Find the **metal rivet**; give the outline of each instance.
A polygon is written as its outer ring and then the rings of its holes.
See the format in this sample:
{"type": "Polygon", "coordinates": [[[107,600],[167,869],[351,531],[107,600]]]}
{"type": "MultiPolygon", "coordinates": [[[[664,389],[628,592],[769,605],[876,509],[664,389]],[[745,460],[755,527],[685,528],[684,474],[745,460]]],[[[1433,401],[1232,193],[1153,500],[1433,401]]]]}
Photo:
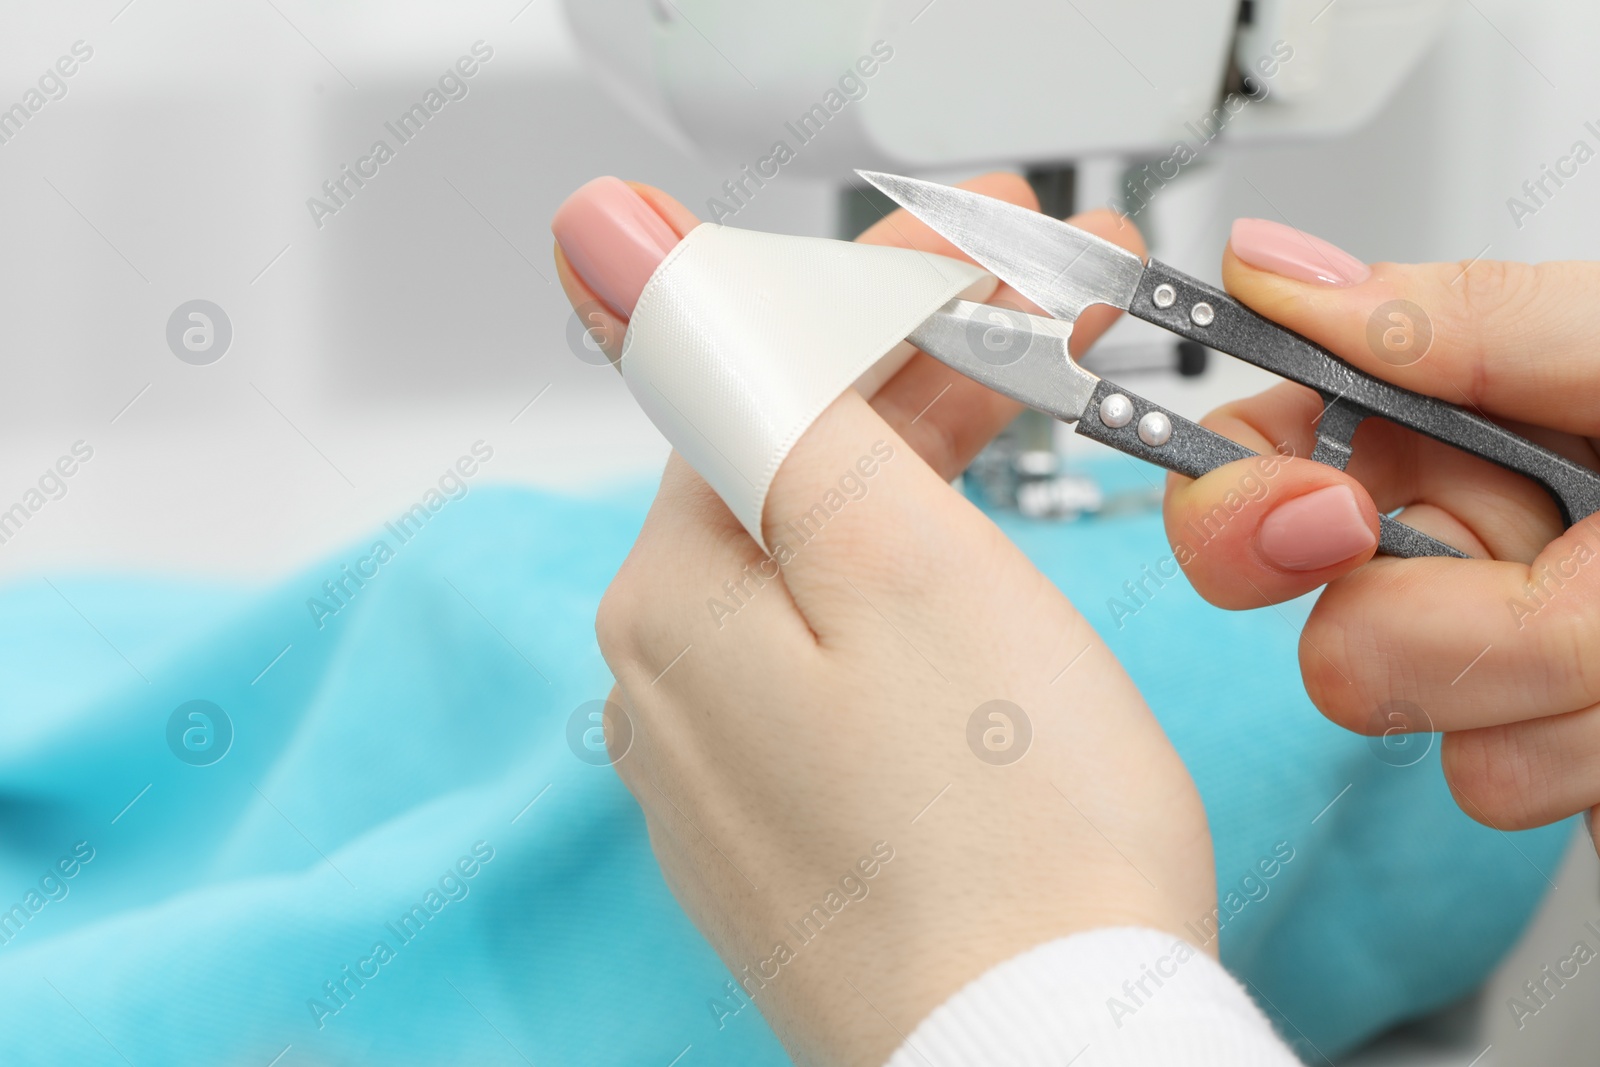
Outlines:
{"type": "Polygon", "coordinates": [[[1124,394],[1111,394],[1103,399],[1099,408],[1099,417],[1103,424],[1112,428],[1120,428],[1126,426],[1131,422],[1134,412],[1132,402],[1124,394]]]}
{"type": "Polygon", "coordinates": [[[1172,427],[1169,417],[1158,411],[1150,411],[1142,417],[1138,426],[1138,435],[1145,444],[1151,447],[1160,447],[1170,440],[1172,433],[1172,427]]]}
{"type": "Polygon", "coordinates": [[[1195,325],[1204,327],[1209,325],[1214,321],[1215,315],[1213,307],[1209,303],[1201,302],[1195,304],[1191,309],[1190,316],[1195,325]]]}
{"type": "Polygon", "coordinates": [[[1152,299],[1156,307],[1164,309],[1172,306],[1176,300],[1176,292],[1172,285],[1163,283],[1154,290],[1152,299]]]}

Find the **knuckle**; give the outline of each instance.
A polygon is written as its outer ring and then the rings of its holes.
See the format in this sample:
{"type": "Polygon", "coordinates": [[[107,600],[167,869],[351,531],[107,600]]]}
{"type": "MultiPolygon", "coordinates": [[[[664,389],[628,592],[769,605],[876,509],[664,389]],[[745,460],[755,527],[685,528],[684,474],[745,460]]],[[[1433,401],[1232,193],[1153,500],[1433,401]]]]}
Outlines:
{"type": "Polygon", "coordinates": [[[1463,325],[1489,329],[1496,328],[1508,315],[1514,316],[1536,298],[1541,273],[1538,267],[1530,264],[1496,260],[1466,261],[1458,262],[1459,278],[1453,287],[1456,291],[1456,302],[1453,312],[1463,325]]]}
{"type": "Polygon", "coordinates": [[[636,723],[617,690],[614,690],[608,701],[607,713],[614,720],[605,724],[604,741],[611,765],[616,768],[619,774],[631,774],[633,764],[625,758],[634,751],[636,723]]]}
{"type": "Polygon", "coordinates": [[[640,597],[637,591],[637,582],[633,577],[634,568],[626,561],[602,596],[596,612],[595,629],[600,650],[608,662],[615,664],[618,660],[630,657],[636,649],[634,634],[640,606],[640,597]]]}
{"type": "Polygon", "coordinates": [[[1445,328],[1441,332],[1463,363],[1464,379],[1458,383],[1473,403],[1483,403],[1497,392],[1495,356],[1510,333],[1522,331],[1524,317],[1537,302],[1546,272],[1538,265],[1496,260],[1463,260],[1452,265],[1455,281],[1445,283],[1445,328]]]}
{"type": "MultiPolygon", "coordinates": [[[[1332,722],[1355,733],[1366,733],[1372,710],[1380,706],[1381,701],[1365,699],[1368,679],[1356,669],[1355,664],[1372,663],[1372,658],[1362,653],[1360,628],[1329,619],[1315,609],[1302,630],[1299,646],[1299,662],[1306,691],[1313,704],[1332,722]]],[[[1387,662],[1380,658],[1378,664],[1387,662]]]]}
{"type": "Polygon", "coordinates": [[[1511,830],[1528,828],[1543,823],[1540,811],[1551,790],[1542,769],[1550,764],[1540,756],[1540,731],[1536,722],[1503,727],[1492,727],[1446,734],[1441,745],[1441,760],[1446,781],[1459,807],[1474,820],[1494,828],[1511,830]]]}
{"type": "Polygon", "coordinates": [[[1349,688],[1327,656],[1326,652],[1303,642],[1300,649],[1300,665],[1307,694],[1315,707],[1331,722],[1354,733],[1364,733],[1367,728],[1367,715],[1356,714],[1352,709],[1352,704],[1343,691],[1349,688]]]}
{"type": "Polygon", "coordinates": [[[1600,702],[1600,604],[1595,604],[1589,596],[1552,597],[1545,607],[1552,613],[1543,637],[1540,657],[1549,698],[1576,705],[1600,702]]]}
{"type": "Polygon", "coordinates": [[[1512,821],[1510,808],[1523,784],[1523,768],[1504,751],[1504,745],[1490,740],[1482,730],[1446,736],[1442,745],[1441,758],[1444,775],[1459,808],[1478,822],[1498,828],[1508,826],[1512,821]]]}

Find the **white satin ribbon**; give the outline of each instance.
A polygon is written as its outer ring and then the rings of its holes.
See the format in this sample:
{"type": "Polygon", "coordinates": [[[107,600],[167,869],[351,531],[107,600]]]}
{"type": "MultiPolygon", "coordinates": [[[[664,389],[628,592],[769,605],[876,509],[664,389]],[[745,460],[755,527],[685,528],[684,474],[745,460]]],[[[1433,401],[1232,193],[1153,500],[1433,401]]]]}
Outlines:
{"type": "Polygon", "coordinates": [[[638,403],[673,446],[717,492],[765,551],[761,514],[771,481],[792,447],[826,407],[852,385],[869,397],[913,354],[904,338],[951,297],[985,300],[999,284],[991,275],[971,264],[918,251],[701,224],[683,239],[657,268],[642,293],[629,323],[619,367],[638,403]]]}

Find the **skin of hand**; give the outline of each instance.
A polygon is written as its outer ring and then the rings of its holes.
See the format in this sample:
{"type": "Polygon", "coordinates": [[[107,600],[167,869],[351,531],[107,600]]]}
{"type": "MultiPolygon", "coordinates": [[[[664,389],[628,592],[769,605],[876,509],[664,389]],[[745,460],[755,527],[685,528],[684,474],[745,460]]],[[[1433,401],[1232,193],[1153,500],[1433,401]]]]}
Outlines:
{"type": "MultiPolygon", "coordinates": [[[[792,543],[779,572],[703,480],[674,453],[639,539],[603,598],[596,628],[629,729],[608,729],[619,775],[642,807],[654,853],[672,891],[800,1064],[881,1064],[923,1017],[988,968],[1034,945],[1089,928],[1137,924],[1180,933],[1216,906],[1212,851],[1204,810],[1189,775],[1131,681],[1082,615],[949,481],[1016,412],[1016,406],[919,353],[870,399],[848,390],[806,433],[777,472],[764,515],[769,544],[792,543]],[[813,539],[799,545],[784,526],[830,500],[843,503],[813,539]],[[726,582],[746,587],[733,614],[709,609],[713,597],[731,606],[726,582]],[[1009,700],[1026,714],[988,718],[981,705],[1009,700]],[[979,757],[994,749],[1025,754],[1006,766],[979,757]]],[[[956,256],[954,249],[904,212],[895,212],[859,239],[956,256]]],[[[1034,208],[1032,190],[1014,175],[989,175],[967,186],[1034,208]]],[[[1135,229],[1099,211],[1073,221],[1142,253],[1135,229]]],[[[694,217],[657,190],[634,186],[681,235],[694,217]]],[[[590,307],[595,298],[557,247],[560,277],[575,307],[590,307]]],[[[1101,308],[1079,324],[1085,343],[1104,331],[1113,315],[1101,308]]],[[[600,310],[600,343],[620,346],[622,321],[600,310]]],[[[1012,291],[995,299],[1031,309],[1012,291]]]]}
{"type": "MultiPolygon", "coordinates": [[[[1358,428],[1347,473],[1309,461],[1322,402],[1310,389],[1288,383],[1214,411],[1204,425],[1259,452],[1287,446],[1297,456],[1279,465],[1266,494],[1240,494],[1245,461],[1194,479],[1170,478],[1165,508],[1168,534],[1200,547],[1183,563],[1193,586],[1215,605],[1239,609],[1286,601],[1328,583],[1303,631],[1299,661],[1309,696],[1330,719],[1361,734],[1440,730],[1444,774],[1461,809],[1480,822],[1503,829],[1539,827],[1600,803],[1600,522],[1591,516],[1564,532],[1558,507],[1544,489],[1519,475],[1378,418],[1358,428]],[[1401,520],[1469,553],[1474,560],[1372,558],[1379,514],[1401,508],[1401,520]]],[[[1600,357],[1595,351],[1600,263],[1572,262],[1535,265],[1483,261],[1366,267],[1316,238],[1300,235],[1307,261],[1338,263],[1339,271],[1287,269],[1252,251],[1260,241],[1237,227],[1224,261],[1224,285],[1242,302],[1376,376],[1478,413],[1576,462],[1595,469],[1600,425],[1600,357]]]]}

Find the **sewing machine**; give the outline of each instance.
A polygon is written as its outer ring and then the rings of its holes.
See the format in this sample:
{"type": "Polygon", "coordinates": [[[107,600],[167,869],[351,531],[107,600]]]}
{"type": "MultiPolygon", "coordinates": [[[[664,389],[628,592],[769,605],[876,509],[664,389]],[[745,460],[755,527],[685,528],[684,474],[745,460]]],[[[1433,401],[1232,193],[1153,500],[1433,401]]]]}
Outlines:
{"type": "MultiPolygon", "coordinates": [[[[1154,246],[1187,240],[1185,221],[1156,209],[1169,189],[1228,149],[1295,139],[1338,137],[1363,124],[1390,98],[1438,34],[1445,0],[1388,3],[1369,0],[1205,0],[1162,7],[1159,32],[1150,34],[1148,5],[997,0],[974,19],[971,8],[922,0],[794,5],[663,0],[573,0],[565,6],[575,32],[611,91],[665,138],[726,169],[728,178],[695,208],[712,221],[740,225],[740,213],[785,176],[824,178],[840,184],[838,233],[852,237],[893,207],[851,176],[855,167],[942,174],[1021,162],[1046,211],[1061,216],[1101,205],[1131,216],[1154,246]]],[[[965,475],[970,490],[987,503],[1033,516],[1070,516],[1104,506],[1099,485],[1064,468],[1065,442],[1052,421],[1029,411],[987,448],[965,475]]],[[[1123,375],[1154,372],[1196,377],[1208,367],[1207,352],[1148,331],[1125,329],[1088,358],[1094,370],[1123,375]]]]}

